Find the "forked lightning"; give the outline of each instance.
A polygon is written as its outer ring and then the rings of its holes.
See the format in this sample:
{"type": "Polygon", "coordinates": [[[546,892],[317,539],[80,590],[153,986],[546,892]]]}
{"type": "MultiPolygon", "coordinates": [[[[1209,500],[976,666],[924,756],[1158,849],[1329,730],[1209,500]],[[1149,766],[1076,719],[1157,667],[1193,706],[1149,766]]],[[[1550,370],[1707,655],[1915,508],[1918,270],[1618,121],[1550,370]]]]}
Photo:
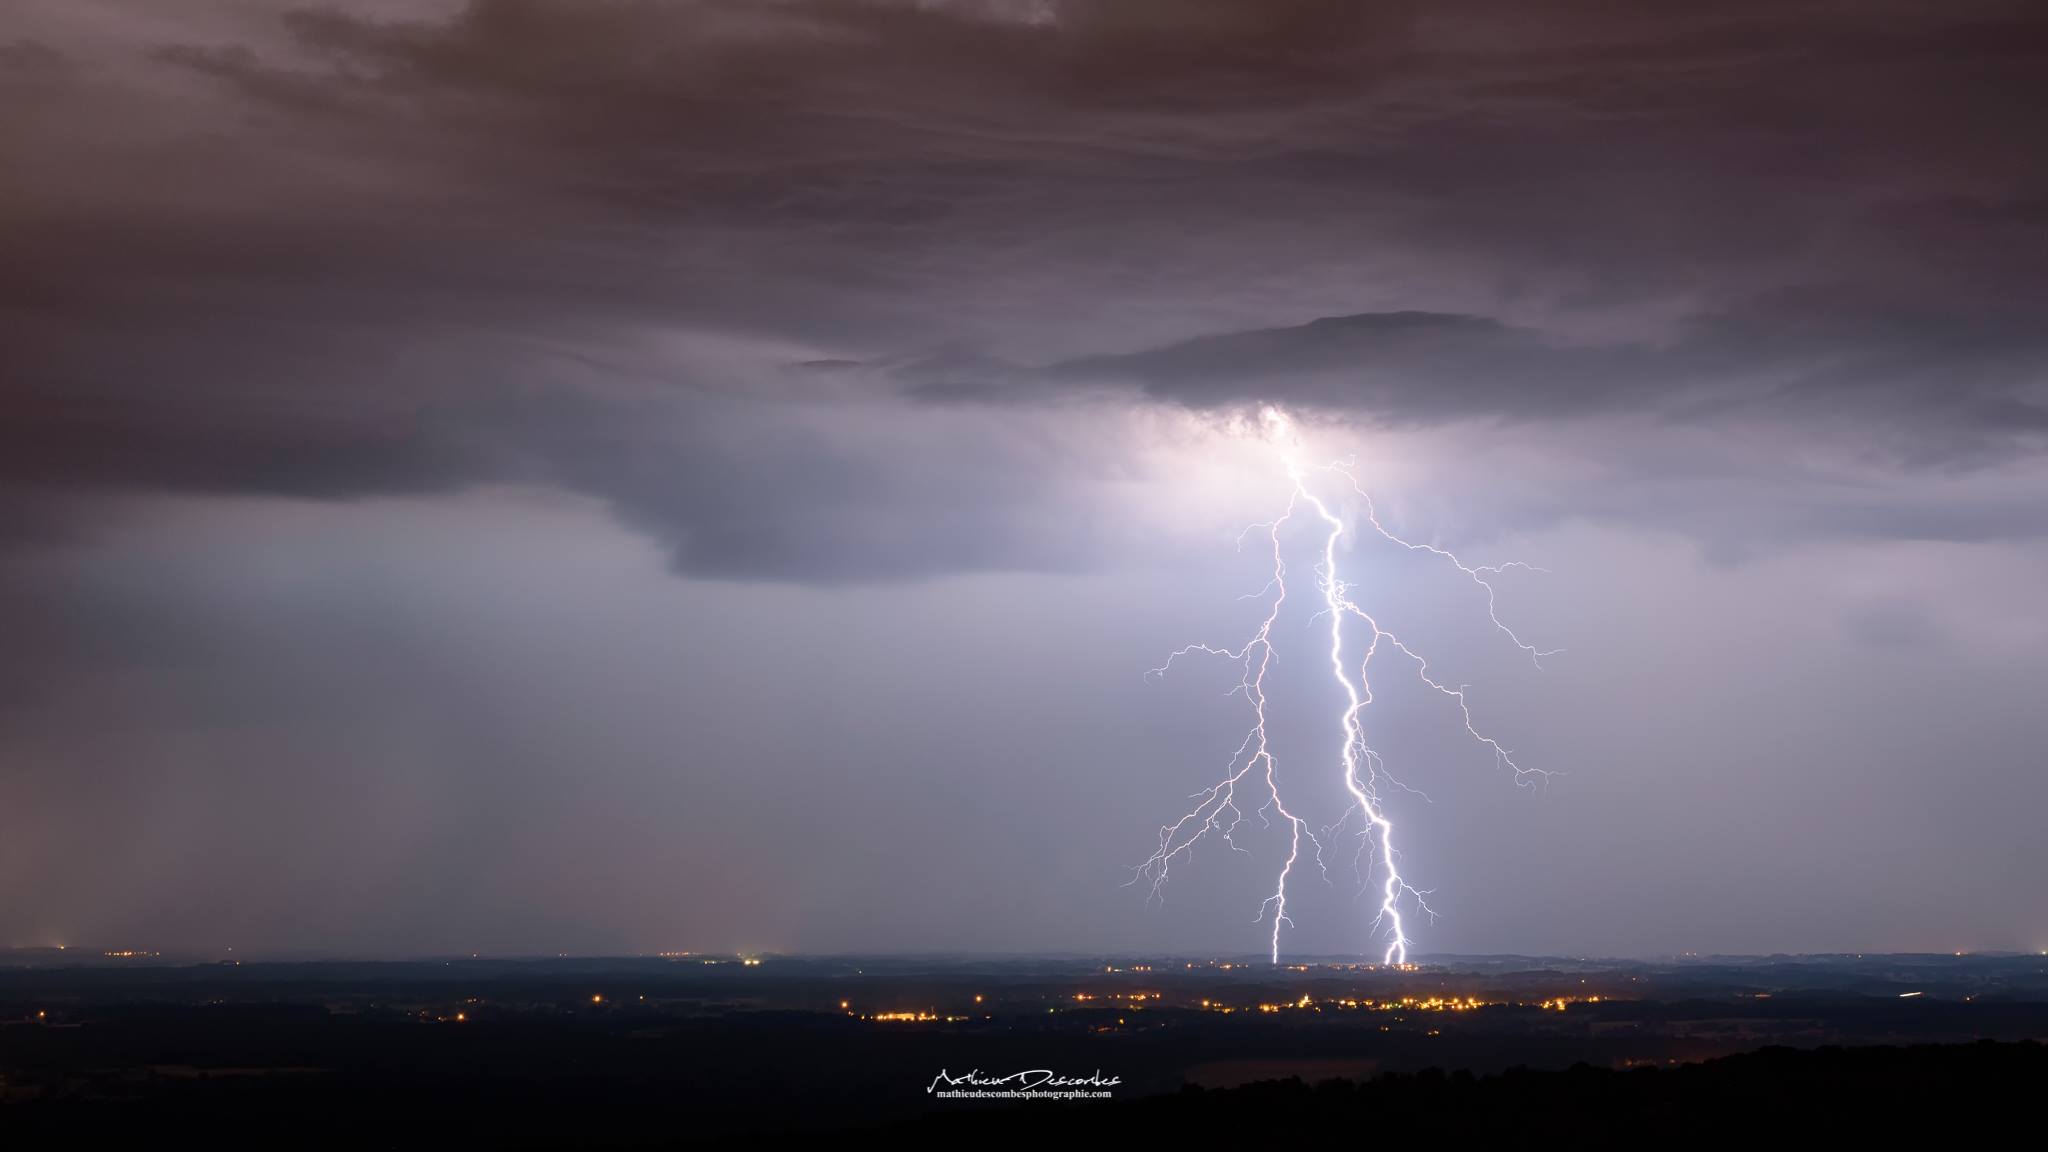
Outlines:
{"type": "MultiPolygon", "coordinates": [[[[1163,675],[1180,659],[1197,654],[1223,657],[1239,665],[1240,679],[1232,692],[1244,694],[1252,711],[1251,727],[1218,782],[1195,794],[1193,808],[1160,829],[1156,851],[1138,867],[1132,880],[1149,879],[1153,896],[1161,894],[1173,863],[1212,833],[1238,852],[1247,852],[1233,837],[1247,819],[1242,803],[1256,799],[1255,815],[1275,815],[1287,826],[1288,851],[1257,916],[1270,919],[1270,956],[1278,964],[1283,928],[1289,928],[1288,889],[1307,842],[1326,880],[1328,875],[1323,842],[1287,803],[1269,741],[1267,685],[1275,654],[1275,629],[1289,594],[1283,531],[1307,510],[1321,529],[1320,559],[1314,581],[1328,625],[1328,663],[1344,702],[1337,719],[1341,781],[1350,804],[1325,837],[1357,815],[1365,824],[1358,832],[1361,881],[1369,869],[1377,875],[1378,907],[1370,931],[1385,942],[1383,963],[1405,963],[1411,944],[1403,907],[1431,914],[1424,895],[1403,877],[1382,787],[1412,791],[1393,778],[1366,739],[1363,716],[1373,700],[1370,673],[1383,645],[1414,666],[1421,683],[1456,703],[1466,731],[1521,783],[1532,783],[1549,773],[1520,765],[1508,749],[1476,727],[1464,685],[1452,686],[1433,678],[1428,661],[1358,604],[1340,570],[1338,548],[1349,526],[1314,489],[1287,414],[1270,407],[1261,412],[1267,438],[1278,446],[1290,488],[1286,504],[1273,522],[1257,525],[1271,545],[1271,579],[1254,597],[1269,597],[1266,614],[1246,643],[1234,648],[1195,643],[1174,651],[1151,675],[1163,675]],[[1369,633],[1355,662],[1346,657],[1346,621],[1361,621],[1369,633]]],[[[1405,541],[1383,525],[1370,498],[1345,465],[1335,463],[1315,470],[1341,481],[1362,501],[1364,522],[1378,536],[1405,549],[1441,558],[1484,593],[1490,624],[1536,664],[1558,650],[1541,650],[1526,642],[1499,617],[1492,577],[1525,565],[1469,566],[1446,549],[1405,541]]]]}

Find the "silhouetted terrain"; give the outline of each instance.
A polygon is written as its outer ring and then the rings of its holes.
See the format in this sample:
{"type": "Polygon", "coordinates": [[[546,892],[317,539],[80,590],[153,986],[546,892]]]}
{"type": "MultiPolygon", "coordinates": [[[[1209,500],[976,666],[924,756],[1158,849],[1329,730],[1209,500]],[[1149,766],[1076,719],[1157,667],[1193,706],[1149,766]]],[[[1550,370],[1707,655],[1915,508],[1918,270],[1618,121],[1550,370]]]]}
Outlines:
{"type": "Polygon", "coordinates": [[[194,965],[62,964],[0,969],[0,1132],[42,1143],[203,1138],[216,1145],[645,1145],[768,1132],[883,1128],[920,1137],[966,1138],[981,1131],[1258,1136],[1276,1121],[1315,1130],[1663,1139],[1683,1133],[1870,1129],[1903,1108],[1958,1126],[2020,1116],[2048,1067],[2039,1039],[2048,1036],[2047,960],[2035,956],[1692,959],[1658,964],[1462,957],[1402,970],[1342,963],[1273,968],[1236,962],[693,957],[600,960],[194,965]],[[997,1078],[1030,1069],[1115,1080],[1111,1098],[1072,1101],[948,1100],[932,1091],[939,1073],[997,1078]]]}
{"type": "MultiPolygon", "coordinates": [[[[1484,1137],[1613,1142],[1641,1146],[1714,1138],[1773,1143],[1793,1134],[1897,1136],[1939,1125],[1946,1142],[1975,1134],[2008,1136],[2037,1124],[2036,1099],[2048,1076],[2048,1049],[2037,1042],[1802,1050],[1777,1047],[1691,1065],[1618,1071],[1581,1065],[1560,1071],[1517,1069],[1488,1077],[1433,1069],[1411,1074],[1388,1074],[1363,1083],[1335,1080],[1309,1085],[1296,1078],[1220,1090],[1191,1087],[1173,1095],[1124,1101],[1033,1104],[1004,1113],[1003,1132],[1010,1138],[1050,1137],[1084,1127],[1090,1138],[1246,1141],[1253,1148],[1281,1132],[1379,1140],[1396,1137],[1432,1140],[1484,1137]]],[[[921,1137],[960,1136],[986,1129],[988,1116],[931,1115],[904,1130],[921,1137]]]]}

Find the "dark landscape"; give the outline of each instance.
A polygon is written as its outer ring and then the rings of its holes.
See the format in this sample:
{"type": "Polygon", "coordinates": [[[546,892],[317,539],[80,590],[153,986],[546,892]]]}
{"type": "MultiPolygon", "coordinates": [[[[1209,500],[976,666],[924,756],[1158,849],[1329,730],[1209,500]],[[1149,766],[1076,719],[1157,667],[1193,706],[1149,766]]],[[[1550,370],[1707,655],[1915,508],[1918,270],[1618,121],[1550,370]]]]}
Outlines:
{"type": "Polygon", "coordinates": [[[1504,956],[1436,957],[1398,969],[1336,960],[1273,966],[1246,959],[757,957],[184,963],[104,956],[83,964],[53,952],[15,954],[0,978],[0,1129],[40,1140],[198,1136],[226,1146],[268,1143],[289,1128],[295,1144],[667,1145],[720,1136],[894,1128],[935,1137],[1004,1113],[1004,1124],[1191,1135],[1285,1123],[1335,1129],[1354,1119],[1383,1132],[1513,1132],[1625,1137],[1682,1115],[1689,1130],[1734,1130],[1763,1121],[1861,1129],[1883,1120],[1870,1106],[1890,1093],[1943,1094],[1960,1123],[2017,1119],[2034,1085],[2048,1068],[2048,959],[2037,955],[1692,957],[1638,962],[1504,956]],[[1116,1082],[1105,1100],[957,1100],[931,1090],[941,1072],[995,1077],[1035,1069],[1116,1082]]]}

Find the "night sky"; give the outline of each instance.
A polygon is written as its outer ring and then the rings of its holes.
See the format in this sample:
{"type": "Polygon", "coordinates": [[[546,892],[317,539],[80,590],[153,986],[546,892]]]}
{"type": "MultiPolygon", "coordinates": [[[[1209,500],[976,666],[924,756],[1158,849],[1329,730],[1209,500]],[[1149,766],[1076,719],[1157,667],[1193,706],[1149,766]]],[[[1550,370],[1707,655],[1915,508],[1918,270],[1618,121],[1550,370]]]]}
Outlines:
{"type": "MultiPolygon", "coordinates": [[[[11,0],[0,29],[0,945],[371,955],[684,949],[1262,952],[1272,835],[1177,862],[1162,906],[1123,882],[1244,733],[1227,665],[1143,675],[1182,643],[1238,643],[1259,617],[1260,557],[1237,536],[1286,501],[1287,478],[1248,426],[1261,404],[1285,404],[1317,459],[1352,458],[1391,528],[1479,563],[1532,562],[1498,580],[1501,615],[1555,656],[1539,671],[1487,625],[1483,598],[1422,556],[1360,543],[1345,560],[1360,593],[1417,639],[1546,788],[1519,788],[1412,682],[1389,683],[1367,721],[1390,766],[1429,797],[1397,796],[1406,870],[1440,915],[1412,925],[1420,951],[1591,953],[2048,948],[2048,147],[2048,17],[2033,0],[1900,3],[1529,0],[374,0],[11,0]]],[[[1307,611],[1283,621],[1279,756],[1328,823],[1333,701],[1307,611]]],[[[1290,952],[1376,952],[1348,857],[1302,887],[1290,952]]]]}

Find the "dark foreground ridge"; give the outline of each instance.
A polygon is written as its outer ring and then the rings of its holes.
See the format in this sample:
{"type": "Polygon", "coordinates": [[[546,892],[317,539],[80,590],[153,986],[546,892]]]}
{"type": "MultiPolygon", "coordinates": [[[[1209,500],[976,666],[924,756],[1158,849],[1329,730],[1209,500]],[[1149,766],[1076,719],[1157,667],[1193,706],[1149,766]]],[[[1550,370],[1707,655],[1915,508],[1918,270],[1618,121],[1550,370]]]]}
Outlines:
{"type": "MultiPolygon", "coordinates": [[[[1176,1094],[1110,1102],[1048,1102],[1002,1111],[999,1125],[1009,1139],[1077,1134],[1120,1141],[1243,1141],[1250,1148],[1283,1133],[1291,1140],[1308,1137],[1436,1140],[1487,1137],[1609,1142],[1639,1146],[1708,1136],[1766,1142],[1792,1133],[1894,1137],[1937,1125],[1950,1141],[1968,1134],[2023,1133],[2038,1123],[2039,1097],[2048,1080],[2048,1048],[2034,1041],[1803,1050],[1779,1047],[1687,1065],[1618,1070],[1579,1065],[1557,1072],[1516,1068],[1490,1077],[1431,1069],[1411,1074],[1391,1073],[1363,1082],[1332,1079],[1310,1085],[1297,1077],[1218,1090],[1189,1086],[1176,1094]]],[[[994,1114],[932,1114],[895,1132],[924,1139],[967,1138],[993,1127],[994,1114]]]]}
{"type": "MultiPolygon", "coordinates": [[[[2048,1078],[2048,1049],[2036,1042],[1801,1050],[1777,1047],[1693,1065],[1620,1071],[1581,1065],[1558,1071],[1518,1069],[1484,1077],[1465,1072],[1390,1073],[1365,1082],[1285,1080],[1104,1102],[1039,1102],[968,1106],[886,1126],[817,1124],[811,1128],[919,1145],[1082,1136],[1092,1140],[1248,1141],[1255,1148],[1274,1138],[1406,1138],[1511,1137],[1636,1146],[1699,1137],[1768,1139],[1796,1135],[1892,1137],[1937,1126],[1949,1140],[2024,1130],[2037,1121],[2037,1099],[2048,1078]]],[[[737,1125],[688,1086],[616,1069],[585,1073],[568,1066],[541,1082],[458,1076],[414,1079],[401,1072],[371,1079],[193,1073],[172,1091],[161,1084],[118,1099],[41,1097],[0,1107],[0,1127],[14,1147],[95,1147],[117,1142],[177,1147],[202,1141],[211,1147],[681,1147],[749,1132],[784,1131],[792,1112],[817,1115],[802,1083],[780,1083],[754,1101],[754,1123],[737,1125]]]]}

